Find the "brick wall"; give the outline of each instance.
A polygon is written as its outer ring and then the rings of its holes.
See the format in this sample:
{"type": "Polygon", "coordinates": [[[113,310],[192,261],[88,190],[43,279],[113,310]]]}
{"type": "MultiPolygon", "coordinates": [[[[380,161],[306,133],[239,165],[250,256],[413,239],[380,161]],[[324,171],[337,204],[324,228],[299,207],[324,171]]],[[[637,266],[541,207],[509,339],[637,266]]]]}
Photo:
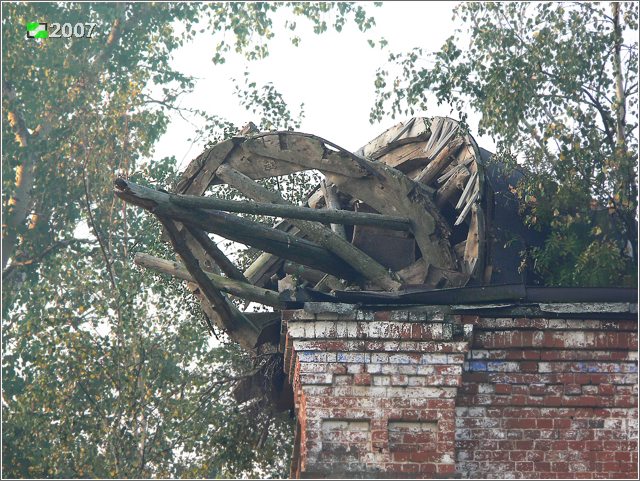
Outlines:
{"type": "Polygon", "coordinates": [[[466,318],[474,325],[474,335],[456,401],[456,448],[457,471],[463,477],[543,478],[637,478],[638,429],[637,406],[637,321],[607,321],[588,319],[565,319],[481,318],[466,318]]]}
{"type": "Polygon", "coordinates": [[[390,477],[435,478],[449,477],[546,478],[584,478],[637,477],[637,321],[617,320],[489,318],[448,314],[431,306],[409,311],[361,312],[350,306],[308,306],[303,310],[283,312],[285,366],[293,387],[298,422],[292,468],[292,477],[390,477]]]}

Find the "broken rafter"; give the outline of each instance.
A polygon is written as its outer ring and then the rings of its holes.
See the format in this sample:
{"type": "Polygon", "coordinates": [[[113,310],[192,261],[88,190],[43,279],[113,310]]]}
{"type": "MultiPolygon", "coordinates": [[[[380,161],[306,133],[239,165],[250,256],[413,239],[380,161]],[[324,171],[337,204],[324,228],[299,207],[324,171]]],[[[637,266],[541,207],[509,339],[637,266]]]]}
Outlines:
{"type": "MultiPolygon", "coordinates": [[[[246,282],[242,282],[209,273],[206,273],[214,287],[219,290],[236,296],[244,299],[279,308],[283,307],[282,303],[279,299],[277,292],[271,290],[258,287],[246,282]]],[[[160,258],[144,253],[137,253],[134,258],[134,263],[140,266],[190,282],[196,282],[194,278],[185,267],[181,263],[160,258]]]]}
{"type": "Polygon", "coordinates": [[[206,252],[217,264],[222,272],[228,277],[242,282],[249,283],[249,282],[244,275],[227,257],[208,236],[205,232],[187,224],[185,227],[189,232],[198,242],[206,252]]]}
{"type": "Polygon", "coordinates": [[[212,232],[231,240],[255,247],[264,251],[348,280],[358,281],[362,278],[358,273],[327,249],[312,242],[266,226],[219,211],[204,211],[197,209],[187,209],[179,206],[169,200],[170,194],[138,185],[119,177],[114,183],[116,195],[126,201],[144,208],[155,214],[190,224],[208,232],[212,232]]]}
{"type": "Polygon", "coordinates": [[[248,320],[215,286],[209,277],[199,266],[199,262],[186,245],[179,230],[174,221],[169,218],[160,215],[156,215],[164,227],[169,237],[171,243],[175,251],[183,259],[185,267],[189,273],[197,283],[206,298],[217,313],[222,327],[229,332],[248,327],[256,331],[258,330],[255,325],[248,320]]]}

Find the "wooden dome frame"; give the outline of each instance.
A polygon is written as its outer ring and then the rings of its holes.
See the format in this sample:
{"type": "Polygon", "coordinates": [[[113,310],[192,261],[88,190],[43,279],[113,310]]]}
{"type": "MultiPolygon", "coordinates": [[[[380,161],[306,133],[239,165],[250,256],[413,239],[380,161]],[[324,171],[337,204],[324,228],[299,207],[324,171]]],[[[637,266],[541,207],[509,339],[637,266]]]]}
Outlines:
{"type": "Polygon", "coordinates": [[[191,162],[179,179],[173,193],[146,188],[120,178],[115,181],[115,193],[124,200],[147,209],[158,217],[182,263],[159,259],[141,253],[135,258],[138,264],[187,280],[209,318],[243,346],[251,349],[261,343],[262,333],[276,321],[273,315],[240,312],[228,298],[229,294],[277,308],[283,307],[282,295],[268,287],[274,277],[286,284],[285,275],[294,273],[314,284],[314,289],[324,291],[344,288],[348,283],[354,288],[393,291],[410,284],[422,284],[435,288],[464,286],[471,281],[482,282],[484,278],[485,213],[482,206],[485,175],[477,143],[455,120],[442,117],[411,119],[388,129],[354,154],[318,136],[289,131],[246,134],[215,144],[191,162]],[[320,171],[326,177],[304,206],[289,205],[278,193],[265,188],[255,180],[312,169],[320,171]],[[385,265],[356,240],[385,233],[403,232],[399,246],[417,245],[415,260],[401,269],[394,270],[385,265]],[[207,232],[255,247],[265,252],[245,272],[241,272],[216,245],[207,232]],[[253,202],[231,201],[205,195],[209,186],[227,183],[253,202]],[[255,213],[282,217],[286,220],[272,227],[235,216],[228,212],[255,213]],[[345,234],[344,225],[353,226],[351,236],[345,234]],[[452,245],[452,235],[461,240],[452,245]]]}

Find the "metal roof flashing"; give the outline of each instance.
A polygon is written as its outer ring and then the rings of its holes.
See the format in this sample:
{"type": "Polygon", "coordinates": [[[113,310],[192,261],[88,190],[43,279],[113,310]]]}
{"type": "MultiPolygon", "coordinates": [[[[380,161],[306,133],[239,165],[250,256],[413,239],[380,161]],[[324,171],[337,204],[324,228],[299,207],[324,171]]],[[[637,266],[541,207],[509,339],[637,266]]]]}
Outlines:
{"type": "Polygon", "coordinates": [[[601,318],[638,318],[638,290],[634,288],[586,288],[534,287],[517,284],[495,286],[454,288],[450,289],[428,289],[423,286],[414,286],[399,292],[357,291],[340,291],[315,299],[313,293],[301,293],[289,307],[302,309],[309,315],[318,319],[333,315],[340,318],[351,317],[358,318],[357,313],[367,311],[390,311],[429,312],[441,314],[472,314],[491,316],[554,317],[577,317],[586,319],[601,318]]]}

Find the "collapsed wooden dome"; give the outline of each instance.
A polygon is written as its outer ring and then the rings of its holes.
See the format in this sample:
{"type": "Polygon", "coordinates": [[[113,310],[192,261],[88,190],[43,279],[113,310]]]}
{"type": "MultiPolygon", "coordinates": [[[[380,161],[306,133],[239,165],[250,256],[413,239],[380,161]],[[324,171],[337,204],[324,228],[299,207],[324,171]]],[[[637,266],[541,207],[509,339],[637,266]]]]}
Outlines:
{"type": "Polygon", "coordinates": [[[142,206],[158,216],[183,264],[142,255],[137,256],[137,263],[189,280],[209,317],[243,345],[254,347],[273,316],[242,313],[225,297],[229,294],[279,308],[285,299],[296,300],[296,280],[314,291],[357,289],[396,291],[415,284],[439,288],[489,283],[492,270],[485,265],[485,171],[477,143],[452,119],[436,117],[412,119],[394,126],[354,153],[316,136],[289,131],[247,134],[218,143],[196,158],[183,173],[173,194],[138,186],[123,179],[116,180],[116,194],[127,201],[142,206]],[[315,169],[325,177],[308,199],[306,206],[291,206],[276,192],[268,190],[255,180],[315,169]],[[265,251],[245,272],[240,272],[207,235],[207,231],[265,251]],[[211,185],[226,183],[247,196],[252,202],[231,201],[205,195],[211,185]],[[265,214],[287,219],[272,227],[243,219],[228,212],[265,214]]]}

